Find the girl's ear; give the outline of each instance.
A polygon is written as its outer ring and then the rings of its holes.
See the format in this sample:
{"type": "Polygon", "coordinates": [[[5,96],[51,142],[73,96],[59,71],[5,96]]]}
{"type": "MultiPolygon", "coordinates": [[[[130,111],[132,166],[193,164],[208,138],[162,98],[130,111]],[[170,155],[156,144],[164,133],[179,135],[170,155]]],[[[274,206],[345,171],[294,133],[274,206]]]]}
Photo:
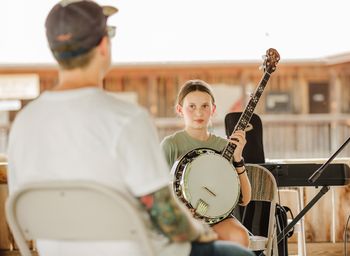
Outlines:
{"type": "Polygon", "coordinates": [[[212,111],[212,115],[215,114],[216,110],[216,106],[217,105],[213,104],[212,111]]]}
{"type": "Polygon", "coordinates": [[[183,109],[181,105],[179,104],[177,104],[176,107],[176,113],[180,116],[182,117],[183,116],[183,112],[182,109],[183,109]]]}

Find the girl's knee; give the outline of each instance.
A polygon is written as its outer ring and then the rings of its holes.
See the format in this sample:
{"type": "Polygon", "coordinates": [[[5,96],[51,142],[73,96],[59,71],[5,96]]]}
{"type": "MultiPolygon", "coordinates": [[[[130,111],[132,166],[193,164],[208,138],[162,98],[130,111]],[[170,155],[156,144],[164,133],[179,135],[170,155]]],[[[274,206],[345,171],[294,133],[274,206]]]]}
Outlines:
{"type": "Polygon", "coordinates": [[[249,245],[249,236],[248,232],[244,229],[243,228],[239,231],[239,235],[241,238],[241,242],[240,244],[245,247],[248,247],[249,245]]]}
{"type": "Polygon", "coordinates": [[[233,242],[238,244],[244,247],[248,248],[249,244],[249,236],[247,231],[243,228],[238,228],[233,231],[222,234],[221,235],[220,239],[233,242]]]}

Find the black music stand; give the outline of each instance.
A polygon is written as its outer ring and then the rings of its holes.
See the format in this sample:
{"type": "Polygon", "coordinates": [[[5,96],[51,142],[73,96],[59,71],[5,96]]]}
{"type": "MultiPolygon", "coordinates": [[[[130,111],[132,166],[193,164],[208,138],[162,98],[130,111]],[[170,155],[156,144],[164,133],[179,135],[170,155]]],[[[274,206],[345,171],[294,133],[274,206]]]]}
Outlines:
{"type": "MultiPolygon", "coordinates": [[[[321,189],[312,199],[294,218],[282,231],[277,237],[277,243],[279,243],[288,233],[302,217],[306,214],[321,197],[328,192],[330,188],[329,187],[329,186],[324,185],[321,189]]],[[[312,184],[313,183],[318,179],[331,162],[344,148],[350,141],[350,136],[343,144],[327,161],[308,178],[308,182],[312,184]]]]}

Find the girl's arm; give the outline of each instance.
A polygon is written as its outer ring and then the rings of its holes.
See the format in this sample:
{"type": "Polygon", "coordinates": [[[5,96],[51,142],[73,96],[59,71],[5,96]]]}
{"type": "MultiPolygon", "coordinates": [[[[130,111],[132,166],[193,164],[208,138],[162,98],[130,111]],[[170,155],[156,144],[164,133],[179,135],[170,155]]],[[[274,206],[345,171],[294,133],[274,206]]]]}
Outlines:
{"type": "MultiPolygon", "coordinates": [[[[242,205],[246,205],[250,202],[251,198],[251,186],[244,165],[242,167],[241,165],[236,167],[236,170],[238,174],[240,180],[241,188],[241,195],[242,195],[240,204],[242,205]]],[[[241,162],[243,159],[242,154],[244,147],[246,143],[245,132],[240,130],[238,130],[230,136],[230,141],[236,145],[236,148],[234,152],[234,162],[241,162]]]]}
{"type": "Polygon", "coordinates": [[[236,168],[240,180],[241,188],[241,193],[242,197],[241,198],[240,205],[246,206],[250,201],[251,199],[251,187],[250,182],[245,169],[245,166],[242,167],[240,167],[236,168]]]}

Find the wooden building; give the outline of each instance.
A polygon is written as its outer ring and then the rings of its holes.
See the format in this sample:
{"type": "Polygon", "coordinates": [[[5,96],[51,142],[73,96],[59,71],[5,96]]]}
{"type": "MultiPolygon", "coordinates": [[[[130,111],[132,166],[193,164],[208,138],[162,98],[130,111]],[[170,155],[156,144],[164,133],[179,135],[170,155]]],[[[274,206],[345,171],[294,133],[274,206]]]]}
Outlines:
{"type": "MultiPolygon", "coordinates": [[[[282,60],[277,66],[277,70],[273,73],[257,106],[255,113],[263,116],[266,141],[272,141],[267,146],[268,155],[273,158],[290,157],[298,157],[305,152],[307,157],[314,156],[326,156],[338,146],[348,134],[350,107],[350,53],[322,59],[306,60],[282,60]],[[309,146],[290,140],[284,143],[274,144],[272,137],[277,136],[288,138],[295,138],[284,133],[308,135],[310,142],[309,146]],[[310,131],[309,127],[317,127],[310,132],[303,132],[304,126],[310,131]],[[313,147],[322,148],[312,156],[313,147]],[[279,154],[290,147],[289,153],[279,154]],[[295,128],[295,122],[300,123],[300,127],[295,128]],[[282,125],[285,129],[277,128],[282,125]]],[[[227,88],[235,89],[234,93],[230,90],[223,95],[229,99],[232,92],[232,107],[224,111],[241,111],[263,76],[263,70],[258,69],[264,61],[227,61],[223,62],[150,63],[122,64],[113,66],[104,81],[105,90],[118,93],[133,99],[150,111],[155,118],[161,138],[170,133],[181,125],[174,112],[174,106],[178,89],[187,79],[202,79],[212,84],[214,89],[223,85],[227,88]],[[237,91],[239,96],[237,101],[237,91]]],[[[40,92],[52,88],[57,82],[57,70],[55,66],[33,66],[19,67],[0,67],[0,77],[8,75],[35,74],[39,77],[40,92]]],[[[223,115],[217,121],[219,130],[223,130],[223,115]]],[[[13,119],[17,111],[10,111],[9,124],[13,119]]],[[[30,100],[22,100],[23,106],[30,100]]],[[[219,97],[218,102],[224,100],[219,97]]]]}
{"type": "MultiPolygon", "coordinates": [[[[262,77],[263,71],[258,68],[263,63],[242,61],[228,62],[147,63],[114,65],[104,81],[105,89],[112,92],[132,92],[137,94],[138,103],[150,110],[154,117],[174,117],[173,107],[178,89],[187,79],[202,79],[213,85],[220,84],[231,86],[239,86],[246,101],[248,96],[246,92],[251,93],[262,77]]],[[[298,114],[321,113],[350,113],[350,54],[335,56],[326,59],[290,61],[281,61],[277,66],[277,70],[271,77],[256,110],[260,114],[298,114]]],[[[57,83],[57,69],[53,66],[32,66],[17,67],[0,67],[0,75],[16,74],[37,74],[40,79],[40,92],[51,88],[57,83]]]]}
{"type": "MultiPolygon", "coordinates": [[[[262,116],[265,132],[264,138],[266,155],[271,158],[312,157],[328,157],[350,134],[350,54],[344,54],[323,59],[307,60],[283,60],[277,65],[277,69],[272,75],[262,96],[255,112],[262,116]]],[[[203,79],[215,87],[221,85],[236,88],[240,93],[241,100],[230,109],[236,111],[242,110],[250,96],[261,79],[264,71],[258,68],[263,62],[231,61],[225,62],[152,63],[122,64],[114,65],[104,80],[104,87],[107,91],[134,95],[137,102],[149,110],[155,118],[161,137],[173,131],[174,127],[178,129],[178,121],[175,117],[174,106],[177,93],[181,85],[188,79],[203,79]]],[[[336,221],[323,218],[327,227],[327,232],[320,232],[320,226],[315,221],[320,211],[330,214],[330,196],[322,202],[317,210],[313,210],[306,219],[308,241],[341,241],[343,237],[344,219],[349,212],[349,187],[337,189],[333,192],[336,196],[336,221]],[[336,226],[333,232],[331,226],[336,226]]],[[[56,85],[58,73],[55,66],[32,66],[0,67],[0,77],[28,74],[38,75],[40,92],[50,89],[56,85]]],[[[305,203],[310,199],[314,192],[309,190],[305,194],[305,203]]],[[[14,118],[17,111],[10,111],[9,120],[9,125],[14,118]]],[[[343,156],[350,156],[350,147],[344,151],[343,156]]],[[[21,99],[22,106],[31,100],[21,99]]],[[[7,131],[9,127],[2,125],[2,129],[7,131]]],[[[7,99],[0,96],[0,100],[7,99]]],[[[221,120],[218,125],[223,125],[221,120]]]]}

